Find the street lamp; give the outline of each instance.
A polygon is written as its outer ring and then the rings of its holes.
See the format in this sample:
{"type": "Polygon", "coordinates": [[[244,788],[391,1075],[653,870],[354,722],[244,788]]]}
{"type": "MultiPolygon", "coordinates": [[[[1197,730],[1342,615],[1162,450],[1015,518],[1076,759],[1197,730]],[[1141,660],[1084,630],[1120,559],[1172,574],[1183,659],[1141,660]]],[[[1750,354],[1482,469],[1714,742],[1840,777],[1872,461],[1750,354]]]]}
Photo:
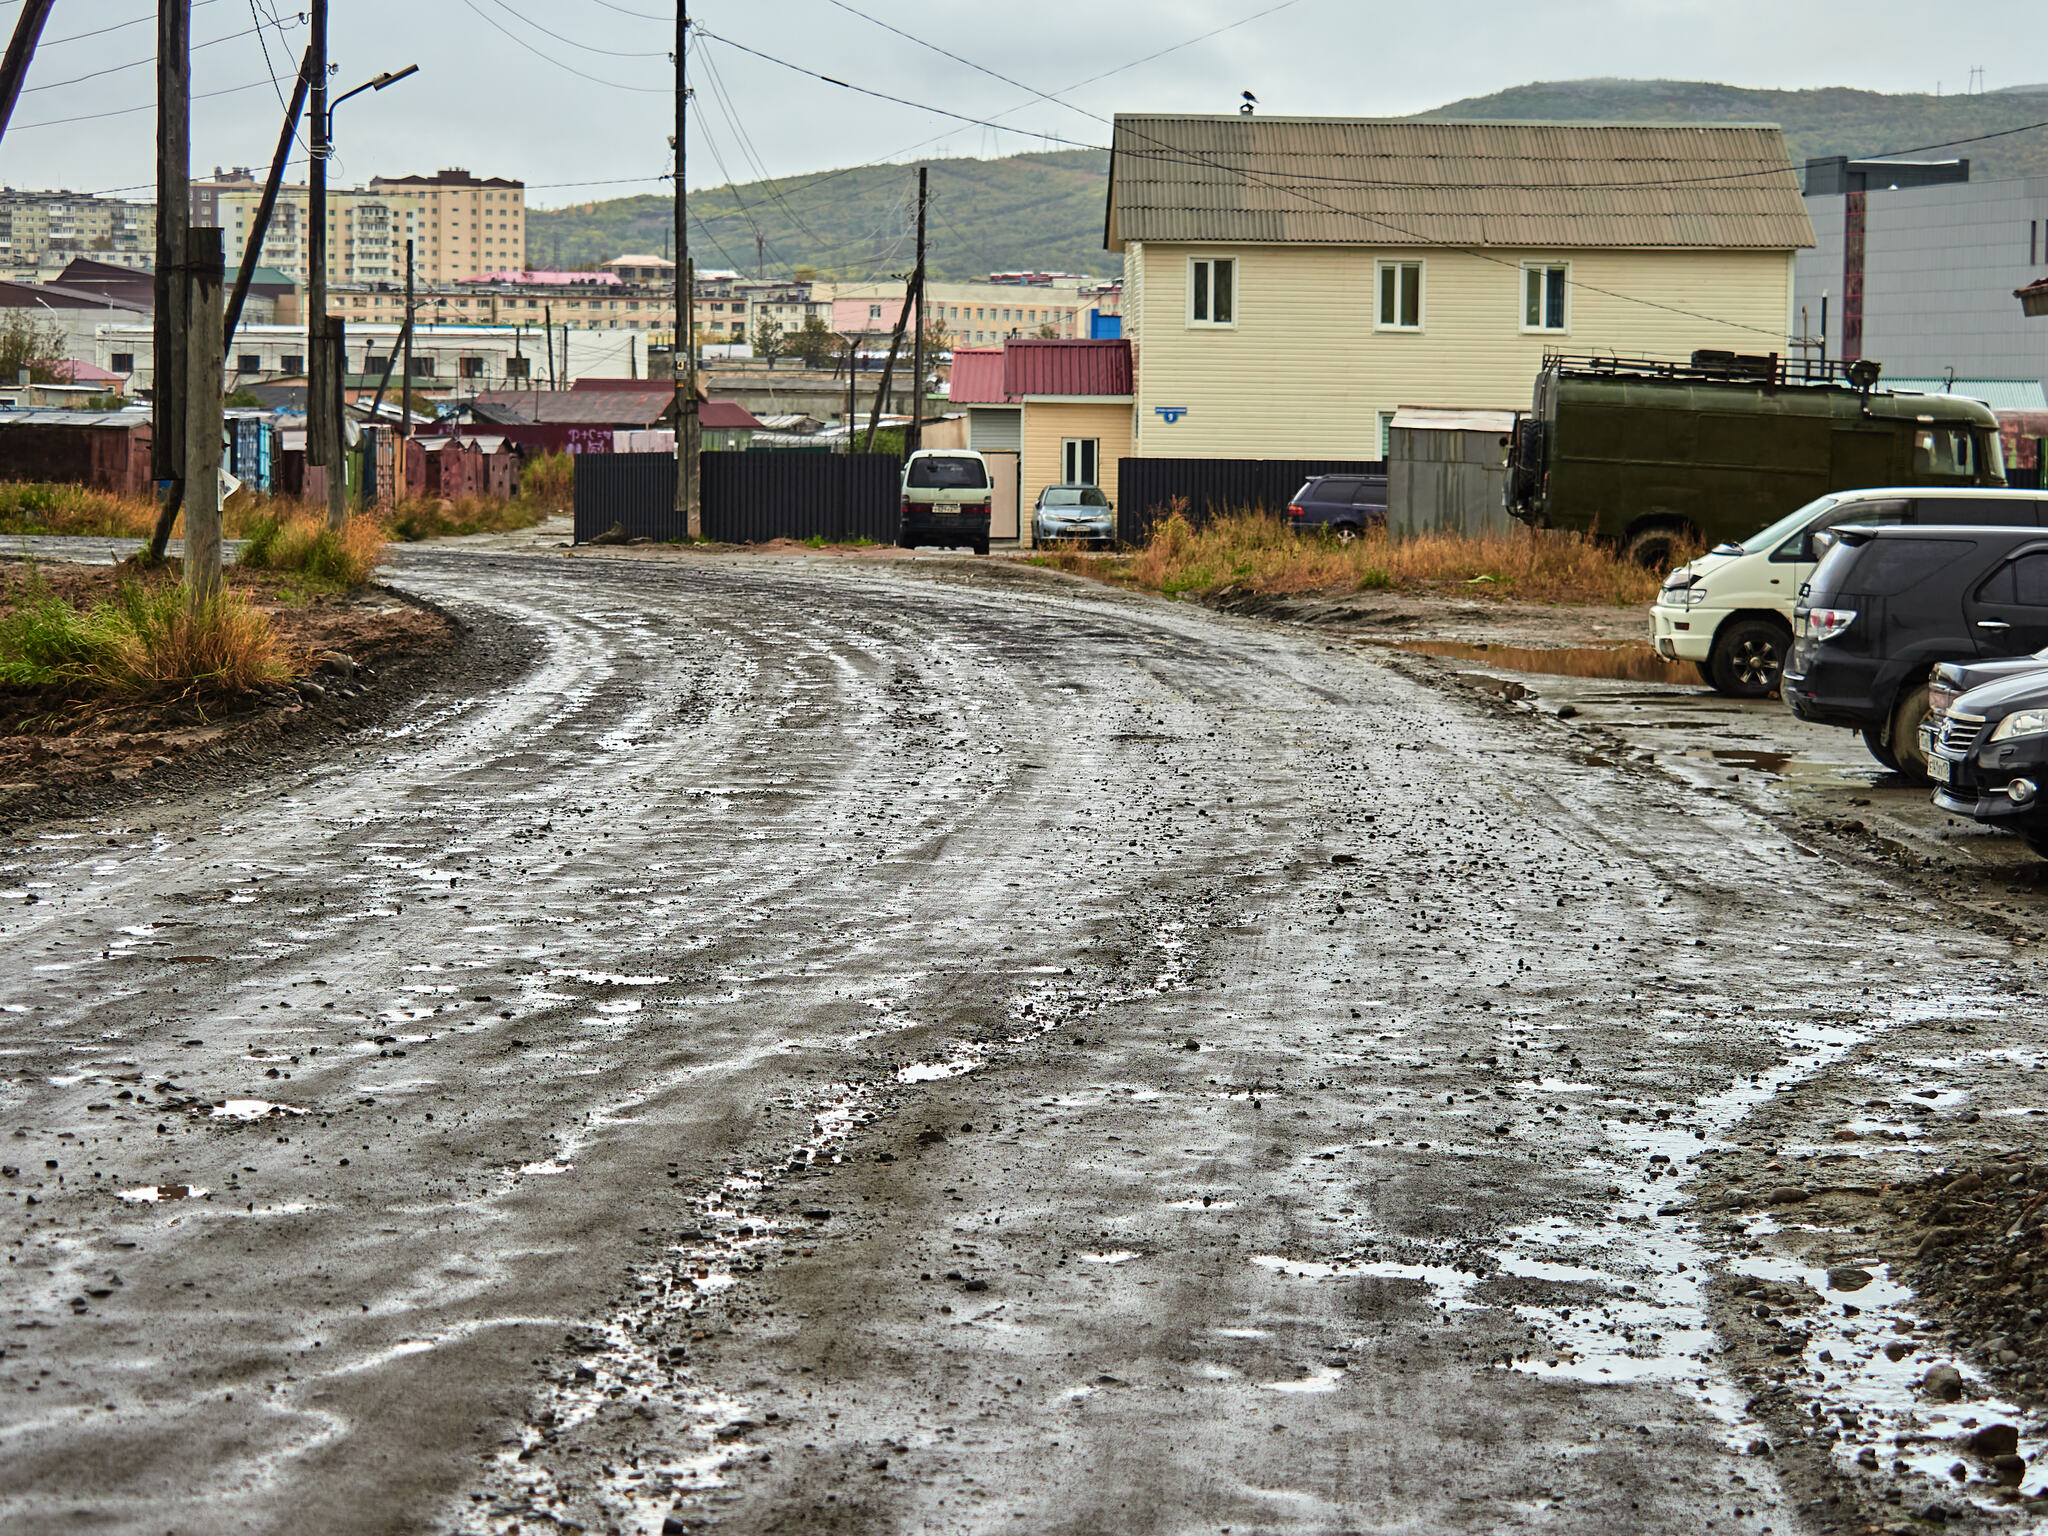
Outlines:
{"type": "Polygon", "coordinates": [[[326,135],[331,142],[332,132],[332,117],[335,110],[343,102],[365,91],[379,91],[417,72],[419,67],[413,63],[396,72],[385,72],[334,99],[327,108],[326,135]]]}

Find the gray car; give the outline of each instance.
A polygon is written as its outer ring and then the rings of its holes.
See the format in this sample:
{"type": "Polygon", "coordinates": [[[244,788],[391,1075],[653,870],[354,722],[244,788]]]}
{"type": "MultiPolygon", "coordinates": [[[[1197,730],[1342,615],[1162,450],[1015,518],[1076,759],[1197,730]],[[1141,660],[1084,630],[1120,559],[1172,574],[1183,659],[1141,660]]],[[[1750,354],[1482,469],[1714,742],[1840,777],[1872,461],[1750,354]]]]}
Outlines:
{"type": "Polygon", "coordinates": [[[1095,485],[1057,484],[1041,490],[1033,509],[1032,525],[1034,543],[1061,540],[1113,543],[1115,539],[1114,509],[1107,495],[1095,485]]]}

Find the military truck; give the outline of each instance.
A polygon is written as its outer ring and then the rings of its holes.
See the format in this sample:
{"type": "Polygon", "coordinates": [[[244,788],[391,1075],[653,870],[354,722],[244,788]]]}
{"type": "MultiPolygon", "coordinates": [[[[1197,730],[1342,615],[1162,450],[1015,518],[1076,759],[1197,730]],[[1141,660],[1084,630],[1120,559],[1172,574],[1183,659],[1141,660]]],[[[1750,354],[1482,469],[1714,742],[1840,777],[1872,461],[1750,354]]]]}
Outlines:
{"type": "Polygon", "coordinates": [[[1519,421],[1511,445],[1506,494],[1509,514],[1533,526],[1589,533],[1614,543],[1643,566],[1667,570],[1688,540],[1707,546],[1738,541],[1821,495],[1838,490],[1893,485],[1994,486],[2006,484],[1998,422],[1988,405],[1958,396],[1882,392],[1875,361],[1821,362],[1698,350],[1686,361],[1546,354],[1529,414],[1519,421]]]}

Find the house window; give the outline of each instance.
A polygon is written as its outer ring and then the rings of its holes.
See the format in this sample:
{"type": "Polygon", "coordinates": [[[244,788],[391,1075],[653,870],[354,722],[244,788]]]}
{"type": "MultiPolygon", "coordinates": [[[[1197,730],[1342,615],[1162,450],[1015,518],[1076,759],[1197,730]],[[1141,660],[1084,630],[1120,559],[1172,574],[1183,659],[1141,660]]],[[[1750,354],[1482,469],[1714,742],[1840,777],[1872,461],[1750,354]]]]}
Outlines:
{"type": "Polygon", "coordinates": [[[882,316],[882,307],[879,305],[870,305],[868,316],[870,320],[879,320],[882,316]]]}
{"type": "Polygon", "coordinates": [[[1099,439],[1064,439],[1062,445],[1062,482],[1068,484],[1097,485],[1098,448],[1099,439]]]}
{"type": "Polygon", "coordinates": [[[303,354],[283,354],[280,361],[281,370],[288,375],[300,374],[305,372],[305,363],[303,354]]]}
{"type": "Polygon", "coordinates": [[[459,359],[460,377],[472,379],[484,377],[484,359],[480,357],[467,356],[459,359]]]}
{"type": "Polygon", "coordinates": [[[261,360],[259,354],[238,354],[236,371],[238,375],[258,374],[261,370],[261,360]]]}
{"type": "Polygon", "coordinates": [[[1563,331],[1568,329],[1568,268],[1563,265],[1534,264],[1523,267],[1523,329],[1530,331],[1563,331]]]}
{"type": "Polygon", "coordinates": [[[1189,325],[1234,326],[1235,322],[1235,258],[1190,258],[1189,325]]]}
{"type": "Polygon", "coordinates": [[[1383,330],[1421,330],[1423,322],[1423,262],[1383,262],[1378,265],[1379,302],[1377,328],[1383,330]]]}
{"type": "Polygon", "coordinates": [[[529,359],[523,356],[513,356],[505,360],[505,372],[508,379],[524,379],[529,377],[529,359]]]}
{"type": "Polygon", "coordinates": [[[1390,457],[1391,443],[1391,432],[1395,413],[1384,411],[1378,413],[1379,431],[1379,457],[1383,462],[1390,457]]]}
{"type": "Polygon", "coordinates": [[[413,377],[430,378],[434,376],[434,360],[429,357],[414,357],[411,362],[411,369],[413,377]]]}
{"type": "Polygon", "coordinates": [[[134,372],[135,365],[133,352],[118,352],[110,354],[109,365],[111,371],[123,374],[130,374],[134,372]]]}

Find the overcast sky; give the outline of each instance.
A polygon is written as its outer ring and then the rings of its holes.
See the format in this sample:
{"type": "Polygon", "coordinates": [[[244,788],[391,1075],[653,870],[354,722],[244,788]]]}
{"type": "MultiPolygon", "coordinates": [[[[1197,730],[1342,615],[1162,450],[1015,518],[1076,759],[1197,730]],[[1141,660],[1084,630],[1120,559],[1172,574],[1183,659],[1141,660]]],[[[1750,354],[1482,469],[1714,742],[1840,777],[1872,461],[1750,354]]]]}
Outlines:
{"type": "MultiPolygon", "coordinates": [[[[691,17],[709,33],[691,67],[707,128],[692,122],[687,181],[697,187],[734,179],[925,155],[994,155],[1046,143],[859,96],[736,51],[739,43],[855,84],[1035,133],[1100,145],[1114,110],[1232,110],[1246,88],[1271,112],[1400,114],[1534,80],[1609,75],[1715,80],[1764,87],[1842,85],[1890,91],[1963,89],[1978,64],[1990,90],[2048,77],[2048,64],[2028,65],[2009,41],[2038,32],[2037,5],[1985,0],[1952,26],[1918,0],[1565,0],[1366,7],[1355,0],[1298,0],[1258,17],[1275,0],[1044,0],[1032,5],[861,0],[861,9],[1034,89],[1060,94],[1084,112],[1052,105],[894,35],[826,0],[698,0],[691,17]],[[1127,69],[1140,58],[1240,20],[1245,24],[1127,69]]],[[[331,45],[337,91],[413,62],[418,76],[343,105],[336,118],[338,184],[452,166],[524,180],[536,207],[661,189],[672,117],[673,11],[661,0],[334,0],[331,45]]],[[[153,175],[152,0],[58,0],[0,153],[0,180],[17,187],[146,188],[153,175]]],[[[193,62],[193,168],[268,162],[278,130],[280,101],[306,37],[296,0],[195,0],[193,62]]],[[[11,30],[20,0],[0,0],[0,24],[11,30]]]]}

